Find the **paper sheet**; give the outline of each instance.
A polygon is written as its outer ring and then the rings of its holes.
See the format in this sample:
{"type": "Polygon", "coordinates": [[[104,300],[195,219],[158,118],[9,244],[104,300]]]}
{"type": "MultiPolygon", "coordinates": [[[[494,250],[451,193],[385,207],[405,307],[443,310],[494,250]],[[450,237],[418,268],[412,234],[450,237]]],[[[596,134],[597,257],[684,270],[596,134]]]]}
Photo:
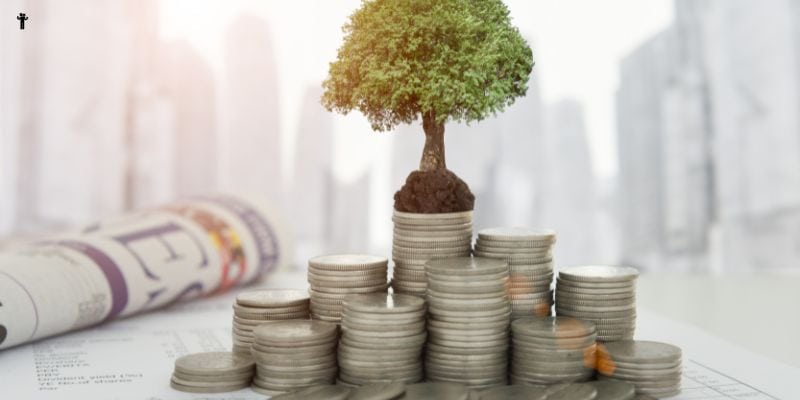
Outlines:
{"type": "MultiPolygon", "coordinates": [[[[230,346],[231,306],[233,294],[223,296],[184,304],[149,314],[117,321],[86,330],[0,352],[0,398],[4,399],[81,400],[131,399],[142,400],[173,399],[261,399],[265,397],[248,389],[226,394],[202,395],[181,393],[168,387],[175,357],[185,354],[202,351],[228,350],[230,346]]],[[[800,370],[748,352],[697,330],[640,310],[637,338],[668,341],[683,347],[685,372],[683,382],[683,393],[674,399],[690,400],[711,399],[791,400],[800,399],[800,370]]],[[[271,279],[277,287],[282,279],[271,279]]]]}

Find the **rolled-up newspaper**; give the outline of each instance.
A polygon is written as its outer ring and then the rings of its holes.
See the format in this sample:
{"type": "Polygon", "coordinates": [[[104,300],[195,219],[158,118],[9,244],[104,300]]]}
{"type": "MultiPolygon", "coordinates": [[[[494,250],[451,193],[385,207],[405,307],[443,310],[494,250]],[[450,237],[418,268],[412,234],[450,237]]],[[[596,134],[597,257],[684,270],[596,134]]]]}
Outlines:
{"type": "Polygon", "coordinates": [[[162,307],[175,302],[207,295],[254,281],[264,273],[279,268],[288,262],[287,235],[277,213],[269,211],[262,202],[231,196],[208,196],[128,215],[93,225],[73,234],[59,235],[0,252],[0,349],[162,307]]]}

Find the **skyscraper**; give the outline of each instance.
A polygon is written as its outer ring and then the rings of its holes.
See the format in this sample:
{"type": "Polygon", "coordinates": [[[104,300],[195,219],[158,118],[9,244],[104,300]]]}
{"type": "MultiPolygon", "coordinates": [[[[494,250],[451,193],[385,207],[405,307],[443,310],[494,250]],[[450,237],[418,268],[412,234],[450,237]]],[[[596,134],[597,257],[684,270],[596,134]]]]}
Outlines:
{"type": "Polygon", "coordinates": [[[28,225],[71,225],[85,222],[99,216],[119,212],[125,205],[124,187],[126,163],[125,138],[131,57],[136,17],[122,18],[140,4],[129,1],[95,4],[39,0],[28,3],[30,13],[39,22],[36,29],[27,30],[23,69],[20,80],[26,83],[20,101],[22,120],[19,133],[17,168],[18,174],[18,216],[28,225]],[[75,29],[75,20],[93,29],[75,29]]]}
{"type": "Polygon", "coordinates": [[[277,73],[274,58],[274,52],[269,30],[265,21],[255,16],[243,15],[232,22],[226,33],[224,43],[224,74],[222,94],[222,131],[220,147],[222,154],[221,164],[222,170],[220,183],[224,189],[264,194],[275,203],[283,203],[283,179],[281,165],[281,137],[280,133],[277,73]]]}
{"type": "Polygon", "coordinates": [[[299,253],[297,259],[305,259],[315,254],[320,254],[327,245],[326,241],[332,238],[326,236],[326,228],[329,224],[328,219],[333,218],[332,202],[334,185],[332,164],[333,142],[333,123],[331,114],[323,109],[319,100],[323,91],[317,84],[307,89],[301,108],[301,119],[297,130],[292,185],[292,197],[290,205],[292,211],[295,240],[299,253]]]}
{"type": "Polygon", "coordinates": [[[596,219],[599,211],[591,156],[588,145],[582,106],[576,100],[563,100],[547,107],[546,140],[540,141],[540,147],[544,148],[546,171],[538,189],[544,193],[538,198],[541,203],[541,214],[537,224],[556,230],[559,240],[555,248],[555,255],[558,265],[573,265],[590,263],[597,258],[598,239],[606,239],[596,237],[596,219]]]}
{"type": "Polygon", "coordinates": [[[209,64],[186,41],[178,41],[162,45],[160,55],[160,83],[173,110],[173,153],[171,157],[175,195],[181,197],[211,192],[216,189],[218,166],[218,152],[217,119],[216,114],[217,106],[214,76],[209,64]]]}
{"type": "Polygon", "coordinates": [[[800,130],[800,36],[800,14],[796,3],[788,0],[769,0],[754,2],[733,0],[712,2],[705,17],[706,62],[712,106],[714,177],[718,224],[713,237],[715,259],[720,268],[734,269],[755,268],[790,268],[800,263],[800,130]]]}

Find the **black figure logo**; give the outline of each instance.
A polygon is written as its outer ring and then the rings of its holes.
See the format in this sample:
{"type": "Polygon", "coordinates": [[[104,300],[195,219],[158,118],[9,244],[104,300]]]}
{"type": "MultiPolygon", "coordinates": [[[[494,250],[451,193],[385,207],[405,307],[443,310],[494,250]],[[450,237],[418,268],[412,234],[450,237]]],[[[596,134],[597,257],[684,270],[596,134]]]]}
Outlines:
{"type": "Polygon", "coordinates": [[[25,21],[29,19],[26,15],[25,13],[19,13],[19,15],[15,18],[20,21],[20,29],[23,30],[25,29],[25,21]]]}

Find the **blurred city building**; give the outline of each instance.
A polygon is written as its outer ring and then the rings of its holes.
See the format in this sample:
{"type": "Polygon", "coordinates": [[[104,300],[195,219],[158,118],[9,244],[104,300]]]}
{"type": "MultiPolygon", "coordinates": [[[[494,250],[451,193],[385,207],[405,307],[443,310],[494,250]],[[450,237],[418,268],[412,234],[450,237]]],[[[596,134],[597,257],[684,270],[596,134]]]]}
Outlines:
{"type": "Polygon", "coordinates": [[[770,0],[761,2],[676,0],[675,24],[642,45],[622,62],[617,103],[620,165],[620,216],[624,260],[643,267],[696,270],[712,269],[783,268],[800,262],[800,152],[800,116],[796,113],[800,100],[800,14],[796,3],[786,0],[770,0]]]}

